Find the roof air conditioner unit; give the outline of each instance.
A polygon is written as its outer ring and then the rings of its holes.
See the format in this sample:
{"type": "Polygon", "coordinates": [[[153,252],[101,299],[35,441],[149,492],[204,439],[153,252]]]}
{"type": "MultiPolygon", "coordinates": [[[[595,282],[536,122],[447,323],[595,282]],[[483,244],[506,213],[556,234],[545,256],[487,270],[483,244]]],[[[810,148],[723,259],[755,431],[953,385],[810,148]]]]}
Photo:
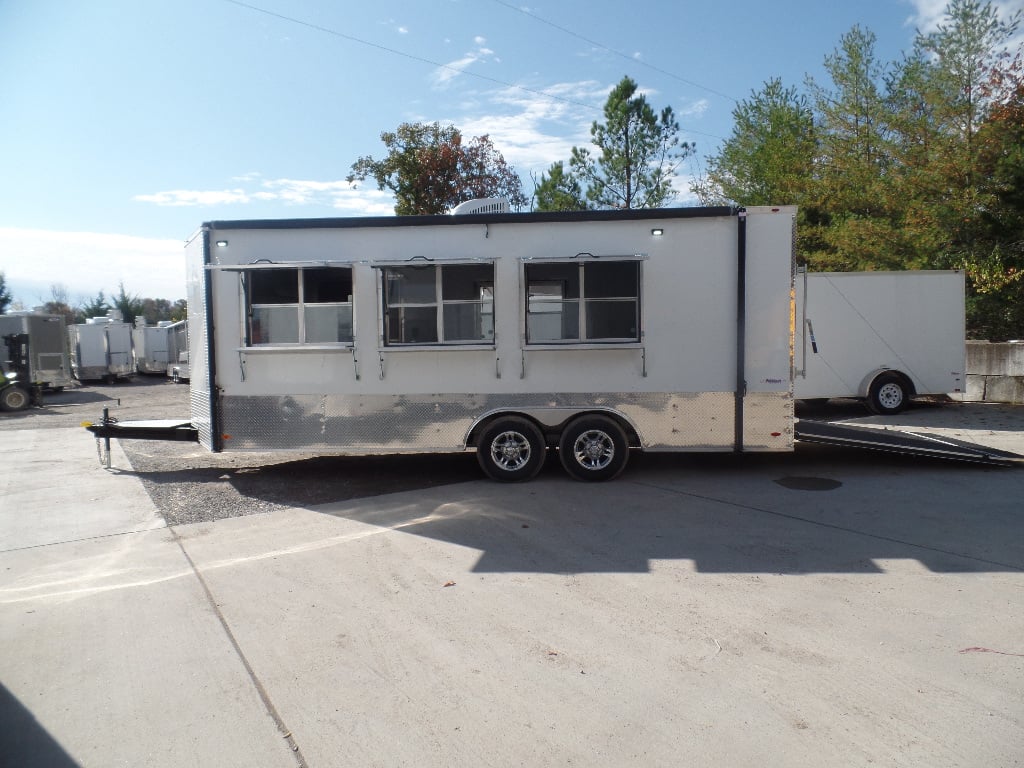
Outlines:
{"type": "Polygon", "coordinates": [[[484,198],[466,201],[460,204],[451,210],[451,215],[480,214],[492,214],[509,213],[511,209],[509,201],[502,198],[484,198]]]}

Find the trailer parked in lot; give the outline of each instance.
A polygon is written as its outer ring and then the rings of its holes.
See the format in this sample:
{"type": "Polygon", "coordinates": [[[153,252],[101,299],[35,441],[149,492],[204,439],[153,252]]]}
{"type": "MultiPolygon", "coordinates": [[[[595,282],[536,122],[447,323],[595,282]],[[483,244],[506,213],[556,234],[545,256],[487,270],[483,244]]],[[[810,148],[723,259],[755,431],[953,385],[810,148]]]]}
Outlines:
{"type": "Polygon", "coordinates": [[[134,374],[135,368],[132,346],[131,326],[123,321],[119,312],[112,310],[106,316],[87,319],[86,323],[68,326],[68,336],[74,377],[81,381],[94,380],[114,381],[120,378],[128,378],[134,374]]]}
{"type": "Polygon", "coordinates": [[[0,316],[0,336],[24,334],[28,336],[28,354],[25,362],[27,381],[46,389],[58,391],[73,383],[72,371],[64,316],[32,311],[28,312],[12,312],[0,316]]]}
{"type": "Polygon", "coordinates": [[[187,321],[172,322],[168,321],[160,321],[155,325],[147,325],[145,319],[141,317],[136,319],[135,325],[132,329],[132,343],[136,370],[140,373],[150,373],[169,374],[170,366],[177,363],[180,352],[186,350],[187,336],[183,332],[187,321]]]}
{"type": "Polygon", "coordinates": [[[607,480],[623,470],[631,449],[659,452],[786,452],[802,440],[997,463],[1021,459],[942,439],[823,424],[802,431],[794,416],[794,208],[787,207],[672,209],[514,214],[480,205],[481,212],[445,216],[209,222],[186,244],[191,418],[157,422],[103,422],[87,427],[99,438],[194,440],[213,451],[293,451],[351,455],[474,451],[485,474],[497,480],[525,480],[537,474],[549,450],[555,450],[568,474],[580,480],[607,480]]]}
{"type": "Polygon", "coordinates": [[[964,273],[957,271],[906,271],[898,272],[815,273],[801,272],[796,279],[797,324],[794,393],[797,399],[860,398],[877,414],[895,414],[904,409],[912,397],[924,395],[959,394],[965,390],[965,328],[964,273]]]}
{"type": "Polygon", "coordinates": [[[788,208],[738,210],[720,208],[550,214],[495,214],[331,220],[212,222],[187,245],[192,421],[201,443],[212,450],[292,450],[355,454],[476,450],[486,474],[503,480],[529,478],[540,468],[547,445],[557,446],[565,468],[577,478],[604,479],[623,469],[630,445],[652,451],[787,451],[792,449],[791,318],[794,209],[788,208]]]}
{"type": "Polygon", "coordinates": [[[188,325],[187,320],[174,325],[174,347],[178,354],[168,366],[167,376],[176,384],[189,381],[190,377],[188,342],[188,325]]]}

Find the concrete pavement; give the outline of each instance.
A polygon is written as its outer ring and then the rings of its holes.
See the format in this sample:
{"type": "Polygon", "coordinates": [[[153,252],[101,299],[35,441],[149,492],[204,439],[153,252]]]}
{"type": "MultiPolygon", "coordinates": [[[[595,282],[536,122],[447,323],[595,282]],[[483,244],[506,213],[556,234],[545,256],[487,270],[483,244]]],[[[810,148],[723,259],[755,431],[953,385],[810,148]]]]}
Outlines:
{"type": "MultiPolygon", "coordinates": [[[[296,765],[295,760],[217,615],[217,610],[173,533],[165,527],[137,478],[101,470],[91,440],[83,439],[83,430],[21,430],[5,434],[8,460],[0,492],[0,645],[4,650],[0,668],[0,757],[4,766],[229,766],[296,765]]],[[[129,466],[116,441],[112,447],[115,466],[129,466]]]]}
{"type": "MultiPolygon", "coordinates": [[[[0,717],[18,727],[0,729],[0,763],[23,766],[546,766],[773,765],[1012,766],[1024,763],[1024,607],[1024,472],[813,448],[790,456],[642,457],[615,483],[585,486],[551,472],[526,485],[502,485],[482,481],[166,529],[135,476],[100,470],[89,436],[69,430],[17,430],[0,488],[0,717]],[[59,438],[61,462],[47,449],[59,438]]],[[[971,412],[959,407],[907,414],[915,428],[942,431],[1024,453],[1024,409],[971,412]]],[[[114,442],[114,467],[129,466],[114,442]]]]}

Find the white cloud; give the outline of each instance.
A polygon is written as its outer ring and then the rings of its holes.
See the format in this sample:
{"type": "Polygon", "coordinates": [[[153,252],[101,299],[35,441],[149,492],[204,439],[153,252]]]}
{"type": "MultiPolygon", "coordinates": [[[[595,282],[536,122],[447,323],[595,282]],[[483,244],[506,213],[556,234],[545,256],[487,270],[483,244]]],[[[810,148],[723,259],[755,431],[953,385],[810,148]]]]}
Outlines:
{"type": "Polygon", "coordinates": [[[698,117],[704,115],[710,107],[710,103],[708,99],[702,98],[683,106],[678,112],[679,115],[686,117],[698,117]]]}
{"type": "Polygon", "coordinates": [[[909,4],[913,7],[914,11],[906,23],[925,33],[933,31],[943,16],[948,0],[909,0],[909,4]]]}
{"type": "Polygon", "coordinates": [[[436,86],[442,86],[447,84],[461,73],[472,64],[479,60],[479,56],[468,54],[462,58],[448,63],[434,71],[433,79],[436,86]]]}
{"type": "Polygon", "coordinates": [[[50,300],[50,285],[59,284],[66,288],[72,301],[94,297],[101,289],[109,297],[123,281],[126,292],[150,298],[165,298],[173,301],[185,297],[185,270],[183,241],[89,232],[60,232],[32,229],[0,228],[0,253],[4,254],[3,271],[16,299],[31,307],[50,300]]]}
{"type": "Polygon", "coordinates": [[[450,62],[436,69],[432,76],[435,87],[444,87],[461,74],[472,64],[490,59],[500,63],[494,51],[486,46],[486,38],[478,36],[474,38],[474,43],[477,47],[460,58],[450,62]]]}
{"type": "MultiPolygon", "coordinates": [[[[914,11],[907,23],[921,32],[926,34],[935,31],[940,23],[945,19],[945,12],[948,5],[948,0],[909,0],[909,4],[913,7],[914,11]]],[[[992,4],[1004,21],[1008,19],[1015,13],[1024,12],[1024,0],[995,0],[992,4]]]]}
{"type": "Polygon", "coordinates": [[[181,207],[192,206],[214,206],[249,202],[250,197],[242,188],[232,190],[216,190],[206,191],[184,190],[173,190],[144,195],[137,195],[133,199],[142,202],[154,203],[159,206],[181,207]]]}
{"type": "Polygon", "coordinates": [[[344,180],[327,181],[286,179],[265,179],[258,173],[249,173],[231,180],[244,183],[243,187],[227,190],[174,190],[136,195],[133,200],[168,207],[206,207],[276,203],[286,206],[316,206],[332,208],[341,215],[391,215],[394,210],[394,200],[392,194],[369,187],[353,185],[344,180]]]}
{"type": "Polygon", "coordinates": [[[589,144],[589,129],[592,122],[600,116],[599,106],[606,99],[607,88],[593,81],[556,84],[543,89],[543,93],[513,88],[505,88],[491,94],[492,105],[484,111],[474,106],[472,114],[450,120],[468,137],[487,134],[506,160],[517,169],[529,189],[530,174],[546,171],[554,161],[568,160],[573,145],[589,144]],[[595,109],[585,109],[585,104],[595,104],[595,109]]]}

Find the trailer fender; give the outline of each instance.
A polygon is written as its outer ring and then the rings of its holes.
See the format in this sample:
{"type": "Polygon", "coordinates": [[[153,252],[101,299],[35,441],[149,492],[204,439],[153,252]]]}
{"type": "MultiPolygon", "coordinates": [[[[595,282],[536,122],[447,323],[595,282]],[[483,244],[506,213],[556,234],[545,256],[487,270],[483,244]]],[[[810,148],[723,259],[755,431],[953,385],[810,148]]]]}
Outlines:
{"type": "Polygon", "coordinates": [[[629,417],[617,410],[605,407],[529,407],[520,409],[510,408],[501,408],[493,409],[482,414],[473,421],[466,433],[464,440],[466,447],[475,447],[481,431],[496,418],[508,416],[516,416],[525,418],[535,423],[550,440],[550,444],[556,445],[563,428],[568,422],[582,415],[601,415],[610,417],[617,421],[625,433],[630,446],[639,447],[643,445],[641,433],[629,417]]]}

